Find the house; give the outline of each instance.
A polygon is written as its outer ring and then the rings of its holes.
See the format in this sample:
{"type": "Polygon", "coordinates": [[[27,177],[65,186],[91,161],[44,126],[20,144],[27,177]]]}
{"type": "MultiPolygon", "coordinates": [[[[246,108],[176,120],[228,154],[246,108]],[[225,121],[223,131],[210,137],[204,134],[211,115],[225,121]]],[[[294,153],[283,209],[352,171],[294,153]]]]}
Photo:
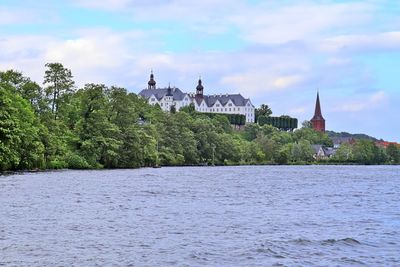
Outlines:
{"type": "Polygon", "coordinates": [[[154,79],[154,74],[151,72],[148,84],[148,88],[141,91],[139,95],[147,100],[149,104],[153,105],[158,104],[163,111],[170,111],[173,105],[178,112],[180,108],[193,104],[196,111],[205,113],[238,114],[245,115],[246,119],[246,123],[251,123],[255,122],[255,107],[248,98],[244,98],[241,94],[235,94],[203,95],[204,87],[201,79],[198,80],[198,84],[196,88],[196,93],[184,93],[178,88],[168,86],[168,88],[156,88],[156,82],[154,79]]]}
{"type": "Polygon", "coordinates": [[[328,159],[334,156],[337,150],[336,148],[328,147],[324,147],[326,146],[315,144],[317,145],[312,145],[312,148],[314,152],[314,156],[313,154],[314,159],[319,160],[323,160],[328,159]]]}

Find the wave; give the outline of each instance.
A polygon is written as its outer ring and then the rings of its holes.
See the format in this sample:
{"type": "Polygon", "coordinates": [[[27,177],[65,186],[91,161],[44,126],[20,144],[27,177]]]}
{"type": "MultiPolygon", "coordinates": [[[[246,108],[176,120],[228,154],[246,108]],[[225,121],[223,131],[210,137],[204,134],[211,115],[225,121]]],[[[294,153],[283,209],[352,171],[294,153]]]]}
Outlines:
{"type": "Polygon", "coordinates": [[[342,239],[328,239],[321,241],[322,246],[323,245],[327,245],[342,244],[354,246],[356,245],[360,245],[361,243],[361,242],[353,238],[344,238],[342,239]]]}

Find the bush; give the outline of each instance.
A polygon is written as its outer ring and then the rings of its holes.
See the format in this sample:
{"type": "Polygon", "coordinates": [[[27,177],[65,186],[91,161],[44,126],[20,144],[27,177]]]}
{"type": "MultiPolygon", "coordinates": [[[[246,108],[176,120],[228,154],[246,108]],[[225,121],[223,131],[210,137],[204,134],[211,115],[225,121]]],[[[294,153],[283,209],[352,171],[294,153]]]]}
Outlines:
{"type": "Polygon", "coordinates": [[[57,159],[50,161],[47,165],[47,169],[64,169],[68,167],[68,165],[65,161],[58,159],[57,159]]]}
{"type": "Polygon", "coordinates": [[[66,162],[68,166],[68,168],[73,169],[87,169],[91,167],[84,158],[76,154],[72,153],[71,153],[66,156],[66,162]]]}

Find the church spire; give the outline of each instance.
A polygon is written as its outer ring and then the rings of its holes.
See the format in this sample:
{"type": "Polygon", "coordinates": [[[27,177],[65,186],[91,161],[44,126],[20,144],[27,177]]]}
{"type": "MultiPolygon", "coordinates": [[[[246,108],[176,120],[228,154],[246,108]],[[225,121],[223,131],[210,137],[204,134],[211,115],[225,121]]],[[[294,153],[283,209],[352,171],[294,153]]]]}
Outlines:
{"type": "Polygon", "coordinates": [[[322,113],[321,110],[319,95],[319,91],[317,91],[317,97],[316,101],[315,110],[314,117],[318,118],[322,118],[323,119],[322,113]]]}
{"type": "Polygon", "coordinates": [[[313,129],[314,129],[321,132],[325,132],[325,120],[322,115],[320,101],[319,95],[319,91],[317,91],[317,95],[315,109],[314,115],[312,119],[311,118],[311,122],[313,129]]]}
{"type": "Polygon", "coordinates": [[[148,83],[148,89],[156,89],[156,80],[155,82],[154,77],[153,70],[151,70],[150,79],[148,83]]]}

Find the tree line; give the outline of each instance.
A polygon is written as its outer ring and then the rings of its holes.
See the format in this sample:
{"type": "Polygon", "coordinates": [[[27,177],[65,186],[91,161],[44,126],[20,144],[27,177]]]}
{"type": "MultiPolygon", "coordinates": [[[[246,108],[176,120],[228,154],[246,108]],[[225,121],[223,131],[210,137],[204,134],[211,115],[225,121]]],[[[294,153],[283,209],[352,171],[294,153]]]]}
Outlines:
{"type": "MultiPolygon", "coordinates": [[[[11,170],[74,168],[132,168],[161,165],[252,164],[301,164],[315,162],[312,144],[332,145],[330,138],[326,135],[305,127],[292,132],[282,131],[271,125],[248,124],[239,131],[230,124],[241,123],[243,119],[238,116],[211,115],[199,113],[189,108],[183,109],[179,112],[164,113],[159,107],[150,105],[143,99],[123,88],[98,84],[87,84],[81,88],[76,88],[71,71],[59,63],[48,63],[46,67],[42,86],[16,70],[0,71],[0,171],[11,170]]],[[[360,139],[353,144],[343,145],[331,161],[341,163],[381,164],[386,163],[399,163],[400,149],[396,146],[385,149],[376,146],[374,142],[360,139]]]]}

